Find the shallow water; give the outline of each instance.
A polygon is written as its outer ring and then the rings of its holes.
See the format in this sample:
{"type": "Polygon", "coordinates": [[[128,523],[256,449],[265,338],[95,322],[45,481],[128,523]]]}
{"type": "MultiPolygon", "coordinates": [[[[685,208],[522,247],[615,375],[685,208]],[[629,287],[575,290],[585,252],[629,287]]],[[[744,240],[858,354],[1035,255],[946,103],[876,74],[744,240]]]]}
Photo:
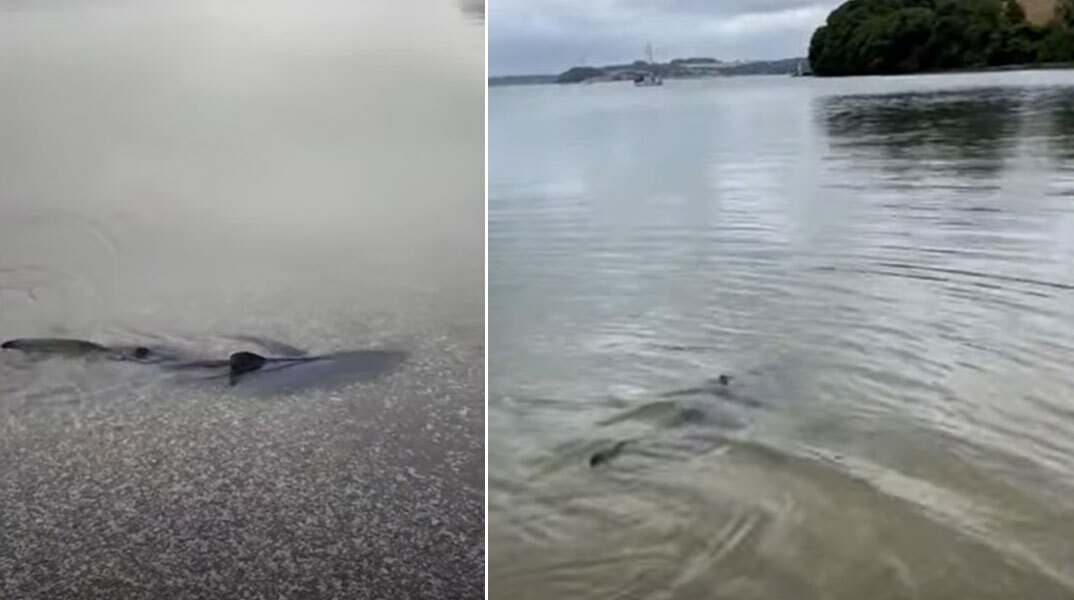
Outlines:
{"type": "Polygon", "coordinates": [[[614,84],[493,88],[489,97],[489,465],[490,589],[497,598],[1074,598],[1074,402],[1074,137],[1074,71],[829,80],[762,77],[670,83],[649,90],[614,84]],[[660,399],[659,394],[697,386],[725,372],[745,404],[707,393],[660,399]],[[587,460],[619,440],[630,440],[620,455],[593,470],[587,460]]]}
{"type": "Polygon", "coordinates": [[[0,337],[77,337],[104,343],[183,349],[196,357],[223,359],[238,349],[276,355],[292,346],[314,356],[385,348],[405,351],[407,359],[378,378],[366,377],[366,363],[287,372],[324,375],[285,390],[258,376],[229,388],[226,379],[189,386],[163,376],[153,365],[63,359],[35,361],[0,352],[0,597],[474,597],[483,585],[483,23],[477,5],[446,0],[409,3],[336,1],[0,2],[0,337]]]}

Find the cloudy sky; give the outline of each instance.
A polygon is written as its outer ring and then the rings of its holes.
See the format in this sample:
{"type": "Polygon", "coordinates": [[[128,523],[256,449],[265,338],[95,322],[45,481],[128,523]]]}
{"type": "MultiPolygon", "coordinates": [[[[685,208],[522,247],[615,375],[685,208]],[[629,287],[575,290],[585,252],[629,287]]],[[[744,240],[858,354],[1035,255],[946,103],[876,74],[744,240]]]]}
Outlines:
{"type": "Polygon", "coordinates": [[[643,59],[645,44],[651,40],[657,60],[689,56],[710,56],[725,60],[742,59],[772,59],[806,55],[811,33],[842,0],[493,0],[488,3],[489,75],[556,73],[579,64],[597,65],[643,59]]]}

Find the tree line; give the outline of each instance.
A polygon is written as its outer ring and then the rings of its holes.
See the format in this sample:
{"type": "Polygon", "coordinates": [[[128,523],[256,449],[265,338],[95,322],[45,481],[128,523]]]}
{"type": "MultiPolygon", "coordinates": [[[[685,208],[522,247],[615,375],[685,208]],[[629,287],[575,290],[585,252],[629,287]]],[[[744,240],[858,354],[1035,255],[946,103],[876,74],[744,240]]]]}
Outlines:
{"type": "Polygon", "coordinates": [[[810,43],[809,60],[814,73],[824,76],[882,74],[894,74],[955,69],[996,67],[1017,64],[1074,62],[1074,0],[1059,0],[1056,19],[1045,25],[1036,25],[1027,21],[1022,7],[1017,0],[849,0],[830,13],[825,25],[816,30],[810,43]]]}

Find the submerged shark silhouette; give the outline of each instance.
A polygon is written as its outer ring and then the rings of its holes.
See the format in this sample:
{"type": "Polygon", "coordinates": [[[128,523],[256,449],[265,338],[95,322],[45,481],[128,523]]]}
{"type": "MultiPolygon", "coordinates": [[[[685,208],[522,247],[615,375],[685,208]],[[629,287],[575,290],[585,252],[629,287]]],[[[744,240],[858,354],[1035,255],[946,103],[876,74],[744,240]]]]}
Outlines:
{"type": "MultiPolygon", "coordinates": [[[[732,377],[722,373],[718,378],[705,381],[701,386],[682,389],[660,394],[658,400],[640,405],[599,423],[603,426],[634,420],[649,421],[656,425],[656,434],[664,430],[687,426],[707,425],[726,430],[739,429],[746,426],[746,422],[740,420],[730,408],[748,411],[764,408],[765,404],[756,398],[737,389],[732,384],[732,377]],[[700,402],[682,401],[695,396],[700,402]]],[[[595,468],[609,463],[621,455],[628,444],[634,445],[655,434],[651,433],[640,437],[615,441],[613,445],[605,447],[590,455],[589,466],[595,468]]]]}
{"type": "Polygon", "coordinates": [[[204,370],[221,373],[228,378],[229,385],[234,386],[247,375],[269,373],[300,366],[318,364],[326,368],[306,370],[307,379],[313,382],[344,374],[366,377],[379,375],[402,362],[406,357],[405,352],[389,350],[371,350],[344,352],[325,355],[269,358],[250,351],[233,352],[227,359],[192,360],[174,353],[145,346],[106,346],[92,341],[64,338],[19,338],[0,343],[0,348],[43,357],[51,356],[124,361],[156,365],[169,370],[204,370]]]}

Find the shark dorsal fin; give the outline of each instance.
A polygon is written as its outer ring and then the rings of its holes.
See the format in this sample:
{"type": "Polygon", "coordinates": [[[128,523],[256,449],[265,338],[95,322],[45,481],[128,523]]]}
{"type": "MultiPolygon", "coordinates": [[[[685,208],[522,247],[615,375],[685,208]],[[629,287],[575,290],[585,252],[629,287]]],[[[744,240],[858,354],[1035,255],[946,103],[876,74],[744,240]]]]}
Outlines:
{"type": "Polygon", "coordinates": [[[267,359],[255,353],[244,351],[231,354],[229,358],[230,384],[235,386],[239,376],[259,369],[265,364],[267,359]]]}

